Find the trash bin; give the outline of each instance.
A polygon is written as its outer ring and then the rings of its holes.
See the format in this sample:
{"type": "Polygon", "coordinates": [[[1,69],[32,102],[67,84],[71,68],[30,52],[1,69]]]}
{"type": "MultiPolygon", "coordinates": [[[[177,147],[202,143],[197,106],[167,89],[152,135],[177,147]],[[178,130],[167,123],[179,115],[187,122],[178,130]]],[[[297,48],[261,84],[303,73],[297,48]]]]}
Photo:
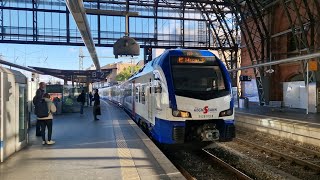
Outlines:
{"type": "Polygon", "coordinates": [[[239,100],[239,108],[248,108],[249,104],[249,101],[247,97],[240,97],[239,100]]]}

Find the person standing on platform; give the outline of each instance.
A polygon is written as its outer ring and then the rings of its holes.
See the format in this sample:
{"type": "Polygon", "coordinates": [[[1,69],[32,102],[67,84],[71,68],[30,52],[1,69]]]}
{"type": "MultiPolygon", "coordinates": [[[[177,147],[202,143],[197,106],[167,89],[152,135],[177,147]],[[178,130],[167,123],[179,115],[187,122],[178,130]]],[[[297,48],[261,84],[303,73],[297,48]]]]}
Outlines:
{"type": "Polygon", "coordinates": [[[54,143],[56,142],[51,139],[52,135],[52,127],[53,113],[57,112],[56,111],[56,107],[50,99],[50,95],[47,93],[46,92],[43,96],[43,100],[45,101],[47,106],[48,106],[48,112],[47,117],[38,118],[39,121],[41,125],[41,129],[42,143],[43,145],[47,144],[49,145],[56,144],[54,143]],[[48,130],[48,141],[46,141],[45,137],[45,133],[46,127],[48,130]]]}
{"type": "Polygon", "coordinates": [[[100,102],[100,97],[98,93],[98,89],[95,89],[95,92],[93,100],[94,101],[93,110],[94,120],[99,120],[97,117],[97,115],[101,115],[100,102]]]}
{"type": "MultiPolygon", "coordinates": [[[[46,84],[44,82],[40,82],[39,85],[39,89],[37,89],[35,97],[33,99],[33,103],[35,107],[35,114],[37,114],[38,106],[39,102],[43,99],[43,95],[45,94],[45,90],[46,84]]],[[[36,128],[36,136],[41,136],[41,126],[39,121],[37,117],[36,128]]]]}
{"type": "Polygon", "coordinates": [[[91,107],[92,105],[92,99],[93,97],[92,92],[89,92],[89,103],[91,107]]]}
{"type": "Polygon", "coordinates": [[[82,90],[81,94],[78,96],[77,101],[80,102],[81,107],[80,108],[80,115],[83,115],[83,110],[86,98],[86,96],[84,90],[82,90]]]}

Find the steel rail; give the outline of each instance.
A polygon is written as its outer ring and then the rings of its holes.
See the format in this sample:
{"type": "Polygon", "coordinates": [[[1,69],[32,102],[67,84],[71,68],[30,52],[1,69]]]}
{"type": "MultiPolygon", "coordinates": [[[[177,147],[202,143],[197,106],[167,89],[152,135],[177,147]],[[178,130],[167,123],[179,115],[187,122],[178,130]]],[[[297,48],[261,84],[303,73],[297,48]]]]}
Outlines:
{"type": "MultiPolygon", "coordinates": [[[[306,153],[313,155],[316,157],[319,157],[320,159],[320,152],[315,151],[313,150],[298,146],[284,142],[277,140],[272,140],[273,143],[282,145],[292,149],[298,150],[303,152],[306,153]]],[[[242,131],[244,130],[237,129],[237,131],[239,131],[243,133],[246,133],[247,135],[247,131],[242,131]]]]}
{"type": "Polygon", "coordinates": [[[238,141],[242,143],[256,148],[272,154],[283,158],[294,162],[300,165],[308,167],[319,172],[320,172],[320,166],[304,160],[282,153],[268,148],[251,142],[249,142],[240,138],[234,138],[238,141]]]}
{"type": "Polygon", "coordinates": [[[187,171],[181,166],[177,164],[175,164],[176,167],[187,180],[196,180],[196,178],[195,178],[187,171]]]}
{"type": "Polygon", "coordinates": [[[242,172],[235,168],[229,164],[225,162],[216,156],[209,152],[205,149],[202,149],[202,152],[212,160],[216,162],[220,165],[224,167],[237,176],[237,178],[245,180],[252,180],[252,178],[251,178],[242,172]]]}

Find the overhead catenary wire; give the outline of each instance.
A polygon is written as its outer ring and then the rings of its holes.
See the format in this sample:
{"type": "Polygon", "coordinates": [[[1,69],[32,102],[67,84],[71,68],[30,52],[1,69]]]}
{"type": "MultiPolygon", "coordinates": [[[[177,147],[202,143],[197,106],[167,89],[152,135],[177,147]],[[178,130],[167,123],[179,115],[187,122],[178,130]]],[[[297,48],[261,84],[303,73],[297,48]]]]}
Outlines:
{"type": "Polygon", "coordinates": [[[256,68],[261,67],[274,65],[287,63],[299,61],[308,60],[315,58],[319,58],[320,56],[320,52],[316,52],[318,53],[315,53],[304,55],[288,58],[274,61],[263,63],[256,64],[248,66],[240,67],[241,68],[230,69],[227,71],[232,72],[242,70],[253,68],[256,68]]]}

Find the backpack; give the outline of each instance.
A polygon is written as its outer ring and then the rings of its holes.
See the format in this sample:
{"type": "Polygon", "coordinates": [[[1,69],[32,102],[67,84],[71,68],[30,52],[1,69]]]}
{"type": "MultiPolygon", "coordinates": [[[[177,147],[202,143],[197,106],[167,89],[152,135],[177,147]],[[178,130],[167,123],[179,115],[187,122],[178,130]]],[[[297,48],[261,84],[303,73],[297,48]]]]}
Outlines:
{"type": "Polygon", "coordinates": [[[42,100],[36,103],[37,104],[36,107],[37,111],[36,109],[36,114],[38,118],[42,118],[50,116],[49,115],[49,111],[47,103],[43,98],[42,100]]]}
{"type": "Polygon", "coordinates": [[[81,102],[81,93],[77,98],[77,102],[81,102]]]}
{"type": "Polygon", "coordinates": [[[34,106],[36,106],[37,96],[34,96],[32,101],[34,106]]]}

